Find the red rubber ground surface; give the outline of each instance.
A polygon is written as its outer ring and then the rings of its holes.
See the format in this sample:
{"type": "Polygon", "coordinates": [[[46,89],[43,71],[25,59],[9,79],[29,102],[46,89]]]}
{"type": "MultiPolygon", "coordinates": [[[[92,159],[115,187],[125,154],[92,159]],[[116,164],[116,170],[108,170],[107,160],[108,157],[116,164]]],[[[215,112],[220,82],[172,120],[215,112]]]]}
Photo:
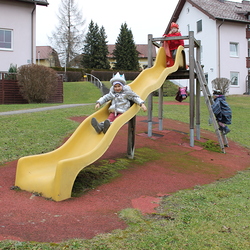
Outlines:
{"type": "MultiPolygon", "coordinates": [[[[173,193],[179,190],[213,182],[221,178],[227,178],[234,175],[237,171],[247,169],[250,165],[250,151],[230,141],[230,147],[226,149],[226,154],[207,151],[198,146],[189,147],[189,126],[180,122],[164,119],[164,131],[157,131],[158,124],[154,124],[154,136],[149,139],[145,133],[147,129],[146,117],[137,117],[136,138],[136,148],[147,147],[166,154],[165,160],[161,159],[121,171],[122,175],[109,183],[90,191],[79,198],[73,198],[60,202],[56,202],[35,196],[25,191],[14,191],[9,188],[14,185],[15,180],[16,160],[0,167],[0,240],[10,239],[23,241],[58,242],[74,238],[91,238],[98,234],[110,232],[115,229],[124,229],[127,225],[116,214],[121,210],[127,208],[138,208],[144,213],[152,213],[158,205],[161,196],[173,193]],[[179,165],[180,161],[189,161],[194,160],[193,166],[184,167],[179,165]]],[[[124,125],[107,151],[102,158],[112,161],[121,157],[126,157],[127,145],[127,125],[124,125]]],[[[207,131],[201,131],[201,136],[206,139],[217,140],[215,134],[207,131]]],[[[74,120],[81,122],[84,117],[75,117],[74,120]]]]}

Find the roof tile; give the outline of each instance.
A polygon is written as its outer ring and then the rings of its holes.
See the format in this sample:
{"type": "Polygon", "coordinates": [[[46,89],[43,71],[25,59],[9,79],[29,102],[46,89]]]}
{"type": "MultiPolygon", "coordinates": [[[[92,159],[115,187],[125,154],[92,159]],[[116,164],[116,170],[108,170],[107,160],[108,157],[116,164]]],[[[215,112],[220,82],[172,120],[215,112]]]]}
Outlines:
{"type": "Polygon", "coordinates": [[[248,1],[244,1],[241,3],[229,1],[217,0],[187,0],[187,2],[189,2],[200,9],[201,10],[206,14],[213,17],[215,19],[222,19],[234,21],[246,22],[250,22],[248,19],[247,15],[250,11],[250,2],[248,1]]]}
{"type": "Polygon", "coordinates": [[[48,59],[52,52],[53,52],[53,48],[52,50],[51,46],[36,46],[36,58],[38,58],[42,60],[43,59],[48,59]],[[39,57],[38,55],[39,53],[39,57]]]}

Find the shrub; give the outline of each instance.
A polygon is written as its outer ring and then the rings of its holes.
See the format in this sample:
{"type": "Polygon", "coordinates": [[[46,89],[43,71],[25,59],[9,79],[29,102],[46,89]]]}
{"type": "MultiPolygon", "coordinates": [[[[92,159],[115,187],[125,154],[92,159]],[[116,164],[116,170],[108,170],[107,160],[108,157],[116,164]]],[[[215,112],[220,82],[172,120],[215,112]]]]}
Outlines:
{"type": "Polygon", "coordinates": [[[82,80],[83,76],[84,75],[80,72],[75,72],[70,71],[66,72],[66,77],[67,75],[66,80],[68,82],[77,82],[82,80]]]}
{"type": "Polygon", "coordinates": [[[16,80],[17,67],[18,66],[11,63],[9,68],[8,73],[5,74],[5,79],[8,80],[16,80]]]}
{"type": "Polygon", "coordinates": [[[179,86],[168,80],[164,83],[163,88],[163,92],[164,96],[176,96],[177,91],[178,93],[179,86]]]}
{"type": "Polygon", "coordinates": [[[217,78],[212,81],[212,85],[213,89],[217,90],[221,90],[223,95],[224,95],[229,92],[230,84],[230,80],[226,78],[217,78]]]}
{"type": "MultiPolygon", "coordinates": [[[[168,80],[166,80],[163,85],[163,96],[175,96],[177,92],[179,87],[175,84],[172,82],[168,80]]],[[[158,96],[159,94],[158,95],[158,90],[153,92],[153,96],[158,96]]]]}
{"type": "Polygon", "coordinates": [[[17,65],[15,65],[11,63],[9,68],[8,73],[12,74],[13,73],[17,73],[17,65]]]}
{"type": "Polygon", "coordinates": [[[24,99],[28,101],[30,103],[41,103],[47,101],[52,95],[56,89],[58,79],[56,71],[47,67],[40,65],[32,64],[28,64],[30,65],[24,65],[18,68],[18,83],[20,87],[20,92],[24,99]]]}
{"type": "MultiPolygon", "coordinates": [[[[115,74],[119,71],[107,70],[104,71],[100,70],[92,70],[90,73],[96,77],[101,81],[109,81],[113,76],[115,74]]],[[[120,74],[124,74],[127,81],[132,80],[133,80],[138,76],[140,72],[138,71],[128,71],[120,70],[119,72],[120,74]]]]}

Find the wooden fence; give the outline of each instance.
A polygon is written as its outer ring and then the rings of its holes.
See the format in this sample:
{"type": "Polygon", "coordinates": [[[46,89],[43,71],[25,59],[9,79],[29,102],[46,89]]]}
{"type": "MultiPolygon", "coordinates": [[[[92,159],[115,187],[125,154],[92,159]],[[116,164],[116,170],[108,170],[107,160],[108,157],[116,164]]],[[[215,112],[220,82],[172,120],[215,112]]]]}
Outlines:
{"type": "MultiPolygon", "coordinates": [[[[0,73],[0,104],[24,104],[28,103],[27,100],[23,99],[22,95],[20,93],[18,84],[18,80],[16,80],[16,76],[14,74],[0,73]]],[[[58,75],[58,82],[56,91],[46,103],[63,103],[63,80],[61,75],[58,75]]]]}

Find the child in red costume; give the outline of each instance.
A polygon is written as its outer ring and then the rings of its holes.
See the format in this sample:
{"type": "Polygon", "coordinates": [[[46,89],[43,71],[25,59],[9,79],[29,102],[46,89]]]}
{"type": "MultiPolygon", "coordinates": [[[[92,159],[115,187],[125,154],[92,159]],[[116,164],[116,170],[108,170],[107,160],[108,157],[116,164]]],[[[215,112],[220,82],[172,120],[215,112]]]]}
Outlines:
{"type": "MultiPolygon", "coordinates": [[[[182,40],[170,40],[168,41],[164,41],[163,46],[165,50],[167,58],[167,67],[173,66],[174,65],[174,61],[176,53],[176,51],[180,45],[183,46],[184,46],[184,41],[182,40]]],[[[182,36],[180,32],[179,31],[179,25],[173,22],[172,21],[170,28],[170,32],[167,34],[162,35],[165,37],[169,37],[182,36]]]]}

